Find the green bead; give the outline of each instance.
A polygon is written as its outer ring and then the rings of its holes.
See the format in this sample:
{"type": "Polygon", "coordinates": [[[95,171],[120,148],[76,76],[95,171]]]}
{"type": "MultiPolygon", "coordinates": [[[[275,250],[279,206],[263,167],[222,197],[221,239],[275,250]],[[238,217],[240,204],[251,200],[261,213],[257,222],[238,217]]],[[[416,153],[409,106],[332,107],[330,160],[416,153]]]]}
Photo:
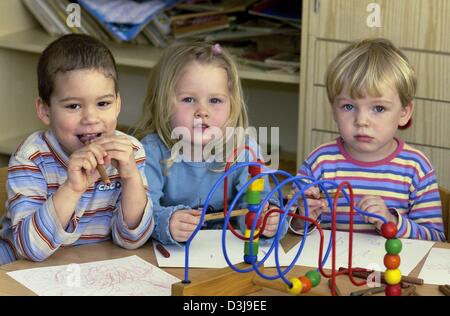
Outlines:
{"type": "MultiPolygon", "coordinates": [[[[244,254],[246,255],[250,255],[250,243],[249,241],[245,241],[244,250],[244,254]]],[[[253,243],[253,256],[257,256],[259,247],[259,243],[253,243]]]]}
{"type": "Polygon", "coordinates": [[[260,191],[256,191],[248,190],[246,192],[246,202],[249,204],[259,204],[261,201],[260,195],[260,191]]]}
{"type": "Polygon", "coordinates": [[[385,249],[388,254],[392,255],[396,255],[400,253],[402,249],[402,242],[397,238],[392,238],[394,239],[390,239],[386,240],[385,245],[385,249]]]}
{"type": "Polygon", "coordinates": [[[316,287],[320,282],[321,281],[321,277],[319,272],[315,270],[312,270],[306,273],[306,277],[311,281],[312,287],[316,287]]]}

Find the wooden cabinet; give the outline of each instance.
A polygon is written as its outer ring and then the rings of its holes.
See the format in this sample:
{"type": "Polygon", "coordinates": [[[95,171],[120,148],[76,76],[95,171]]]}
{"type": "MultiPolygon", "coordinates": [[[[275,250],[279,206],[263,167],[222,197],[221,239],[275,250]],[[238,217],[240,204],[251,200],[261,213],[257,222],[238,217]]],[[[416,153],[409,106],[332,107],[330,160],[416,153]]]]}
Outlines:
{"type": "Polygon", "coordinates": [[[450,1],[442,0],[303,0],[303,9],[301,67],[298,142],[298,162],[302,161],[310,151],[322,143],[334,139],[337,135],[337,130],[329,108],[324,81],[324,77],[327,66],[334,57],[350,42],[367,37],[385,37],[401,48],[417,71],[418,87],[415,102],[414,124],[408,130],[399,132],[399,136],[418,149],[422,150],[430,159],[435,168],[439,184],[450,189],[450,36],[450,1]],[[379,4],[381,27],[368,27],[367,17],[374,11],[367,11],[369,4],[379,4]]]}

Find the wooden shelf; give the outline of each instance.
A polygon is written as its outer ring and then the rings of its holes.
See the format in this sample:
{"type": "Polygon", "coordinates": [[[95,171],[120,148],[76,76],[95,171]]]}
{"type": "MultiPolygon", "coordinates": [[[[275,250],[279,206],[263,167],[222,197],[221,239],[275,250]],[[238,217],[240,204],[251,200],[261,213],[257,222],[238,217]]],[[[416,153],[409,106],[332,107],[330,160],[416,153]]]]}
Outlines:
{"type": "MultiPolygon", "coordinates": [[[[109,43],[108,45],[116,59],[117,64],[123,66],[127,66],[143,68],[152,68],[155,64],[161,54],[161,49],[145,45],[137,45],[122,43],[109,43]]],[[[44,30],[37,28],[27,30],[2,36],[0,38],[0,48],[4,48],[14,50],[38,54],[42,52],[47,45],[56,38],[49,36],[44,30]]],[[[242,79],[256,80],[268,82],[273,82],[293,84],[299,84],[299,74],[289,74],[281,72],[265,71],[245,65],[239,65],[239,73],[242,79]]]]}

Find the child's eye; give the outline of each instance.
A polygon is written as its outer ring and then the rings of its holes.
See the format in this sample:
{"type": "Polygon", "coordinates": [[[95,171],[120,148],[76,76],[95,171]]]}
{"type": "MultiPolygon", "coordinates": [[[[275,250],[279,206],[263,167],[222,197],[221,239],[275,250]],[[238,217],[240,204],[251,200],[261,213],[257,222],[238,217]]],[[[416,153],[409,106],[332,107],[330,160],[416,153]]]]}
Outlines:
{"type": "Polygon", "coordinates": [[[346,111],[350,111],[353,110],[354,106],[351,104],[345,104],[341,107],[346,111]]]}
{"type": "Polygon", "coordinates": [[[102,107],[106,107],[110,105],[111,103],[112,102],[103,101],[101,102],[100,103],[99,101],[98,106],[102,107]]]}
{"type": "Polygon", "coordinates": [[[182,102],[187,103],[192,103],[194,102],[194,98],[190,97],[186,97],[182,99],[182,102]]]}
{"type": "Polygon", "coordinates": [[[380,105],[378,105],[374,107],[374,111],[380,113],[381,113],[385,111],[385,107],[380,105]]]}
{"type": "Polygon", "coordinates": [[[70,105],[66,105],[65,108],[73,110],[78,109],[82,106],[79,104],[68,104],[70,105]]]}
{"type": "Polygon", "coordinates": [[[222,103],[222,100],[221,100],[217,98],[213,98],[209,101],[213,104],[217,104],[222,103]]]}

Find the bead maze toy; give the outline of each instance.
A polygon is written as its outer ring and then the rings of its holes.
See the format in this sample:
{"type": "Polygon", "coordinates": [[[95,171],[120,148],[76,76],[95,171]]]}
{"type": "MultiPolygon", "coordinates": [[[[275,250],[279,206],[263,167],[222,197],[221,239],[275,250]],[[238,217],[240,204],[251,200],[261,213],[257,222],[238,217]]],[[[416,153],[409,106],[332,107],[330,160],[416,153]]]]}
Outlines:
{"type": "MultiPolygon", "coordinates": [[[[223,174],[213,186],[205,201],[199,224],[186,242],[185,257],[184,279],[180,282],[172,285],[172,295],[246,295],[266,287],[297,295],[305,293],[320,283],[322,277],[328,278],[332,296],[336,294],[336,276],[346,274],[354,285],[361,286],[367,284],[366,280],[358,282],[352,278],[359,272],[367,270],[352,267],[353,218],[355,211],[365,216],[375,217],[383,221],[381,233],[386,239],[385,248],[387,252],[384,258],[384,263],[387,268],[383,275],[385,283],[385,294],[389,296],[401,296],[402,290],[400,285],[402,278],[399,268],[400,262],[399,254],[402,248],[402,242],[396,237],[397,231],[396,225],[379,215],[365,212],[355,207],[352,188],[349,182],[336,183],[332,181],[317,180],[303,176],[294,176],[282,170],[268,169],[249,147],[244,147],[253,155],[253,161],[245,162],[227,163],[223,174]],[[221,216],[224,220],[222,232],[222,248],[224,257],[229,267],[205,272],[200,278],[189,279],[189,251],[190,243],[201,228],[203,221],[209,217],[205,214],[211,198],[221,183],[224,183],[224,210],[221,216]],[[320,235],[320,245],[318,263],[318,268],[311,270],[303,276],[287,278],[286,274],[291,270],[297,261],[307,240],[307,234],[301,236],[301,244],[292,262],[283,271],[279,262],[279,242],[283,225],[287,225],[287,216],[298,218],[305,221],[305,232],[310,224],[316,226],[320,235]],[[325,195],[332,218],[332,230],[325,256],[323,256],[324,237],[320,223],[308,217],[308,208],[304,191],[313,186],[318,187],[325,195]],[[349,202],[350,214],[348,268],[336,270],[336,212],[338,200],[341,195],[349,202]],[[268,217],[275,212],[280,214],[278,228],[268,252],[258,261],[259,238],[264,231],[268,217]],[[227,205],[227,176],[241,168],[248,168],[249,178],[233,199],[229,207],[227,205]],[[233,265],[228,258],[226,246],[226,232],[227,228],[238,238],[244,241],[243,263],[233,265]],[[230,224],[230,217],[245,215],[246,230],[242,236],[230,224]],[[264,263],[274,250],[277,274],[273,275],[264,274],[264,263]],[[299,190],[284,205],[281,190],[284,185],[295,185],[299,190]],[[262,199],[261,193],[264,188],[264,176],[271,176],[276,186],[262,199]],[[279,209],[273,209],[262,216],[264,207],[275,194],[278,194],[279,209]],[[247,204],[247,210],[231,211],[244,193],[247,204]],[[297,201],[302,202],[305,209],[305,217],[292,211],[292,207],[297,201]],[[331,274],[326,273],[323,268],[331,252],[332,263],[331,274]],[[275,175],[286,177],[280,183],[275,175]],[[328,191],[335,190],[334,198],[328,191]]],[[[237,149],[232,155],[237,156],[237,149]]]]}

